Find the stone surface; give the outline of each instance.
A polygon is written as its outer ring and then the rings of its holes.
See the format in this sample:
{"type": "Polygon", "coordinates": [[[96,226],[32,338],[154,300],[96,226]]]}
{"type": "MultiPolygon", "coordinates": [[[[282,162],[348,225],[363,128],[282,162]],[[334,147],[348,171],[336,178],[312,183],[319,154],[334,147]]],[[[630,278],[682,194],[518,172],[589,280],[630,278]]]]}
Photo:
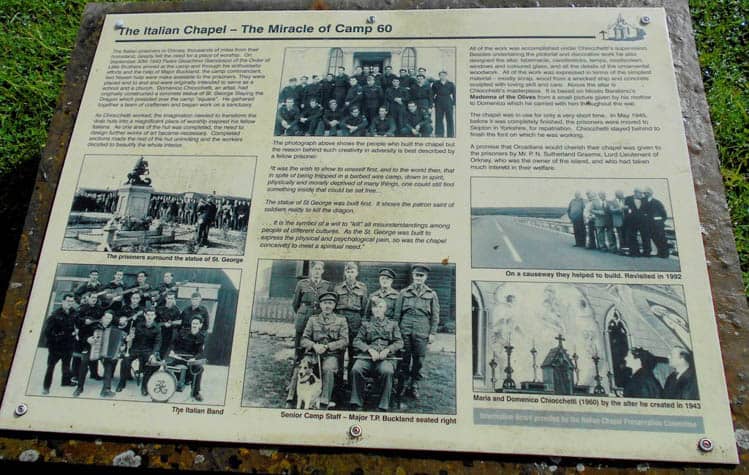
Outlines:
{"type": "MultiPolygon", "coordinates": [[[[748,396],[741,380],[749,370],[749,363],[743,354],[749,343],[749,316],[718,163],[718,158],[696,53],[687,0],[629,0],[611,1],[525,0],[513,1],[467,0],[463,1],[389,0],[346,0],[334,1],[312,0],[208,1],[198,0],[181,2],[110,4],[91,4],[86,9],[41,161],[11,281],[21,284],[8,289],[0,323],[0,388],[4,388],[25,309],[55,191],[104,18],[107,13],[159,12],[164,11],[354,9],[521,7],[662,7],[667,8],[672,49],[693,173],[716,312],[724,316],[718,322],[729,393],[735,426],[749,427],[749,407],[741,402],[748,396]]],[[[141,467],[193,470],[219,470],[300,473],[415,473],[495,473],[502,471],[533,473],[551,469],[537,458],[467,454],[427,454],[397,451],[359,451],[336,449],[255,447],[251,449],[238,446],[202,443],[148,442],[137,444],[130,440],[112,438],[101,440],[86,436],[19,433],[0,433],[0,459],[17,460],[24,451],[37,451],[42,461],[110,466],[117,455],[132,449],[132,458],[141,457],[141,467]]],[[[656,472],[674,471],[679,465],[659,464],[655,467],[633,462],[606,461],[593,463],[586,461],[587,467],[594,471],[626,469],[656,472]]],[[[581,460],[564,458],[559,465],[561,471],[573,471],[581,460]]],[[[741,452],[742,470],[748,467],[749,453],[741,452]]]]}

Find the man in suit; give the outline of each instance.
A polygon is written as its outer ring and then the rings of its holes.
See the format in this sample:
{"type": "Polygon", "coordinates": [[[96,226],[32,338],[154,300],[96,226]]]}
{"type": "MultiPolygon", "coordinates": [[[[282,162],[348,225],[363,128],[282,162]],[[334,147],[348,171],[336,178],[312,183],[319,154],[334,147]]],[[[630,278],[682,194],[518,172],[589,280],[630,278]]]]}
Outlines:
{"type": "MultiPolygon", "coordinates": [[[[665,207],[661,201],[653,197],[653,191],[651,187],[645,187],[643,200],[644,204],[646,218],[648,222],[648,233],[650,238],[654,243],[656,247],[657,256],[663,258],[668,258],[670,254],[667,239],[665,233],[665,222],[668,217],[665,207]]],[[[649,256],[650,252],[645,255],[649,256]]]]}
{"type": "Polygon", "coordinates": [[[597,249],[602,252],[607,252],[606,236],[607,220],[608,216],[606,210],[606,196],[605,192],[599,192],[598,195],[593,198],[591,210],[593,217],[597,242],[596,243],[597,249]]]}
{"type": "Polygon", "coordinates": [[[568,217],[572,223],[575,240],[575,247],[585,247],[585,231],[584,214],[585,202],[582,198],[581,191],[576,191],[574,197],[570,202],[568,206],[567,213],[568,217]]]}
{"type": "Polygon", "coordinates": [[[663,398],[668,399],[695,400],[699,400],[699,391],[697,383],[692,352],[680,347],[674,347],[669,356],[669,364],[674,371],[668,376],[664,385],[663,398]]]}
{"type": "Polygon", "coordinates": [[[626,197],[624,201],[626,208],[625,222],[626,230],[623,232],[626,234],[628,241],[629,255],[633,257],[638,257],[642,255],[638,235],[644,238],[643,227],[643,208],[642,192],[640,188],[634,188],[633,195],[626,197]]]}
{"type": "Polygon", "coordinates": [[[615,197],[607,202],[608,211],[611,217],[611,233],[610,237],[611,241],[614,245],[612,250],[620,254],[625,254],[628,248],[624,231],[625,211],[626,207],[624,203],[625,198],[623,192],[620,190],[615,190],[615,197]]]}
{"type": "Polygon", "coordinates": [[[444,127],[446,122],[447,132],[447,137],[455,137],[454,124],[454,108],[456,101],[456,89],[454,83],[448,80],[446,71],[439,72],[439,81],[433,82],[432,87],[434,98],[436,121],[435,134],[439,137],[444,137],[445,130],[444,127]]]}

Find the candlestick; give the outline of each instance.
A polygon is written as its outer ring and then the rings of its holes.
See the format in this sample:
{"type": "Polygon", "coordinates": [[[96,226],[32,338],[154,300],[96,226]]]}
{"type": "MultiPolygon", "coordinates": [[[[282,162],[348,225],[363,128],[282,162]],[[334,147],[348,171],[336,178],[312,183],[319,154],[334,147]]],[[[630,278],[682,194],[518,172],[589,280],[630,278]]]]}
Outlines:
{"type": "Polygon", "coordinates": [[[512,374],[514,371],[511,365],[511,354],[514,348],[511,344],[507,344],[504,348],[507,354],[507,365],[504,370],[506,377],[503,382],[502,387],[504,389],[516,389],[516,384],[512,378],[512,374]]]}
{"type": "Polygon", "coordinates": [[[595,395],[605,396],[606,392],[601,384],[602,377],[600,376],[599,371],[598,365],[600,361],[600,357],[596,354],[592,357],[595,367],[595,376],[594,378],[596,382],[593,393],[595,395]]]}

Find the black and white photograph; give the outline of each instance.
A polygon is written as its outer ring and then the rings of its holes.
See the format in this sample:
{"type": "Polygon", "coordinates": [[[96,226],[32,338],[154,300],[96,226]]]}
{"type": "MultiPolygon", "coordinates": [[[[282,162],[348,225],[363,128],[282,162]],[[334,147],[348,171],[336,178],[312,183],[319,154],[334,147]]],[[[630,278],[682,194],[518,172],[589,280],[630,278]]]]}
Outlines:
{"type": "Polygon", "coordinates": [[[194,156],[86,155],[84,159],[68,220],[62,250],[187,254],[244,255],[256,163],[256,158],[243,156],[194,156]]]}
{"type": "Polygon", "coordinates": [[[473,370],[474,392],[490,392],[684,400],[699,400],[689,321],[682,285],[587,284],[575,283],[530,283],[474,281],[472,285],[473,370]]]}
{"type": "Polygon", "coordinates": [[[441,414],[456,414],[455,357],[455,264],[412,262],[359,262],[304,260],[259,260],[242,404],[248,407],[441,414]]]}
{"type": "Polygon", "coordinates": [[[471,179],[471,248],[473,268],[602,270],[679,272],[680,265],[672,205],[667,179],[533,178],[514,178],[482,177],[471,179]]]}
{"type": "Polygon", "coordinates": [[[456,71],[456,49],[452,47],[407,47],[380,47],[286,48],[281,83],[277,100],[278,107],[274,132],[274,136],[404,137],[419,138],[440,137],[455,138],[456,71]]]}
{"type": "Polygon", "coordinates": [[[57,270],[26,394],[51,397],[124,401],[224,405],[238,299],[241,271],[228,269],[148,267],[75,264],[59,264],[57,270]]]}

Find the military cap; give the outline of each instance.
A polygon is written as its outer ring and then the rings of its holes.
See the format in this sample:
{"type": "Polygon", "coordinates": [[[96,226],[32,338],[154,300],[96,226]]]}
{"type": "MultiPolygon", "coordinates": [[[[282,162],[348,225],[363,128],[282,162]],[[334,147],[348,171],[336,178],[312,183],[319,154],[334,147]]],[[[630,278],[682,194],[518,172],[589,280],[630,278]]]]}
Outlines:
{"type": "Polygon", "coordinates": [[[320,302],[327,301],[333,301],[337,304],[338,298],[338,294],[334,292],[325,292],[320,295],[319,300],[320,302]]]}
{"type": "Polygon", "coordinates": [[[379,275],[382,276],[386,276],[392,278],[390,279],[395,279],[395,273],[392,269],[388,268],[383,268],[379,270],[379,275]]]}
{"type": "Polygon", "coordinates": [[[411,267],[411,271],[414,272],[420,271],[421,272],[425,272],[427,273],[431,271],[430,267],[424,264],[413,264],[411,267]]]}
{"type": "MultiPolygon", "coordinates": [[[[345,269],[353,269],[358,270],[358,266],[353,262],[347,262],[345,265],[345,269]]],[[[358,109],[358,106],[352,106],[352,108],[355,107],[358,109]]]]}

